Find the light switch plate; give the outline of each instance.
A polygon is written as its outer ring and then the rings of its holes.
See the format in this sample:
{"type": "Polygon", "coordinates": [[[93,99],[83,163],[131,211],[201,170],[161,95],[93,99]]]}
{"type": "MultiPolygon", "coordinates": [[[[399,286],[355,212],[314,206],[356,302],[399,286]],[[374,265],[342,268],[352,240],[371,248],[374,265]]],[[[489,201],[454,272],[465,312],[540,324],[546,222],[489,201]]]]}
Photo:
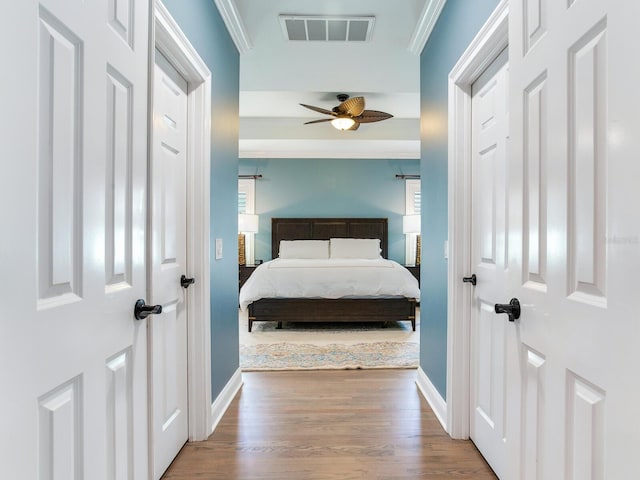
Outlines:
{"type": "Polygon", "coordinates": [[[449,258],[449,245],[448,240],[445,240],[444,245],[444,258],[447,259],[449,258]]]}
{"type": "Polygon", "coordinates": [[[217,238],[215,241],[215,258],[216,260],[224,258],[223,257],[223,243],[221,238],[217,238]]]}

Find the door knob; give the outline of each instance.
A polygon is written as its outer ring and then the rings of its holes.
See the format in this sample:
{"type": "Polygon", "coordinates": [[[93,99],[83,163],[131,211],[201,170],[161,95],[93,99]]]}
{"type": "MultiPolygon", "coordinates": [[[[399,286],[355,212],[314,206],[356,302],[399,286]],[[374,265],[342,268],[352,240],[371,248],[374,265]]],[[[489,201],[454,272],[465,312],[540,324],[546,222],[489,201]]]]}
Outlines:
{"type": "Polygon", "coordinates": [[[462,279],[464,283],[470,283],[475,286],[477,282],[477,278],[475,274],[473,274],[469,277],[463,277],[463,279],[462,279]]]}
{"type": "Polygon", "coordinates": [[[521,311],[519,300],[516,298],[512,298],[509,304],[495,304],[495,313],[506,313],[510,322],[513,322],[520,317],[521,311]]]}
{"type": "Polygon", "coordinates": [[[162,305],[146,305],[144,299],[138,299],[135,304],[134,309],[134,316],[136,320],[142,320],[152,314],[158,314],[162,313],[162,305]]]}
{"type": "Polygon", "coordinates": [[[181,277],[180,282],[182,287],[186,289],[187,288],[192,284],[196,283],[194,278],[189,278],[187,277],[183,274],[181,277]]]}

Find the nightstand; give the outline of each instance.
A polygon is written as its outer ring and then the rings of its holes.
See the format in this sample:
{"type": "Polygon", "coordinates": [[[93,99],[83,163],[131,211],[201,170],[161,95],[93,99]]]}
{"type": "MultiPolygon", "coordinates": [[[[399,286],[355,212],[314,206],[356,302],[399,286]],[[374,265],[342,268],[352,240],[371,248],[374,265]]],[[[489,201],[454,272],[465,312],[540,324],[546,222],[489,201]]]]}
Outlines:
{"type": "Polygon", "coordinates": [[[420,284],[420,265],[404,265],[405,268],[411,272],[413,276],[417,279],[418,283],[419,286],[420,284]]]}
{"type": "Polygon", "coordinates": [[[241,288],[248,279],[253,272],[257,266],[258,265],[239,265],[239,288],[241,288]]]}

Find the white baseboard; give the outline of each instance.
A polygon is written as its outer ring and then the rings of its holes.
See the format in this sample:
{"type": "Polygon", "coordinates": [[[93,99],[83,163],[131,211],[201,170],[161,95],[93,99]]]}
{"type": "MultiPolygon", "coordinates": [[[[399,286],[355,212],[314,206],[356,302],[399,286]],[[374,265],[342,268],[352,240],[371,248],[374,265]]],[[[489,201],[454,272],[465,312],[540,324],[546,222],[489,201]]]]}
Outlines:
{"type": "Polygon", "coordinates": [[[234,374],[214,401],[211,406],[211,425],[210,432],[214,431],[235,396],[243,385],[242,374],[239,368],[234,374]]]}
{"type": "Polygon", "coordinates": [[[437,418],[446,432],[448,432],[447,423],[447,404],[435,387],[422,368],[420,366],[417,370],[416,380],[416,384],[437,418]]]}

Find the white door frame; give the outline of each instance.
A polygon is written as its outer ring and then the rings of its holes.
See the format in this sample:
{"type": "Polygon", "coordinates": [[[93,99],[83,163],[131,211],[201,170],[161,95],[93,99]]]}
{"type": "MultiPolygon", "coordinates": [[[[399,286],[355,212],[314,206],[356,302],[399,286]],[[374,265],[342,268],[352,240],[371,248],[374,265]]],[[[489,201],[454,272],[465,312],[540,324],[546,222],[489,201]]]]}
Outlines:
{"type": "Polygon", "coordinates": [[[448,190],[449,220],[448,235],[450,250],[448,265],[447,336],[447,431],[452,438],[468,440],[470,431],[470,324],[472,304],[472,287],[462,282],[462,277],[471,275],[471,167],[471,87],[480,75],[508,45],[508,0],[502,0],[449,74],[448,125],[448,190]]]}
{"type": "MultiPolygon", "coordinates": [[[[160,0],[154,0],[154,25],[151,42],[172,64],[188,83],[187,144],[187,270],[186,274],[195,278],[196,282],[186,290],[188,311],[187,334],[188,364],[188,397],[189,441],[205,440],[211,434],[211,375],[209,238],[210,234],[210,166],[211,72],[160,0]]],[[[153,134],[152,123],[153,73],[150,73],[149,93],[150,103],[150,116],[149,139],[150,143],[153,134]]],[[[150,72],[153,72],[155,48],[151,48],[150,72]]]]}

